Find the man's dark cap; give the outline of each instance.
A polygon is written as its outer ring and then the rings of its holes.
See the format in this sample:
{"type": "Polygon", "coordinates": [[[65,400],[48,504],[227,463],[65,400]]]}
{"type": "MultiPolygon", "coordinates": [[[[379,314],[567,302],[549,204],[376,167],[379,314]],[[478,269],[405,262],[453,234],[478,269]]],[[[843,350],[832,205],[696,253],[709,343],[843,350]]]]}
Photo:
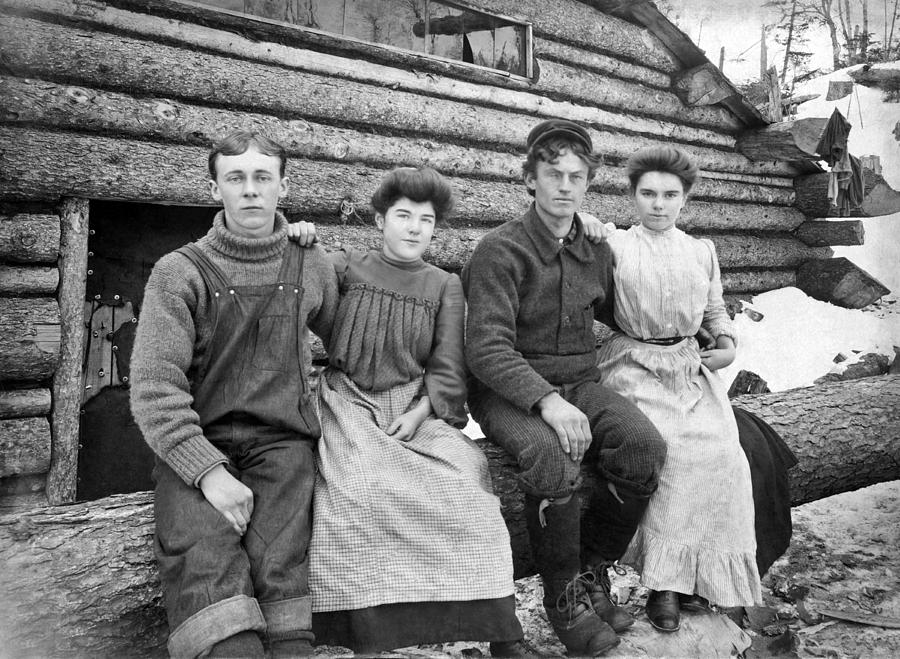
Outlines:
{"type": "Polygon", "coordinates": [[[571,121],[559,119],[552,119],[540,123],[531,130],[526,141],[526,146],[529,151],[537,144],[553,137],[565,137],[570,139],[583,145],[588,153],[592,153],[593,149],[592,145],[592,141],[587,131],[581,126],[571,121]]]}

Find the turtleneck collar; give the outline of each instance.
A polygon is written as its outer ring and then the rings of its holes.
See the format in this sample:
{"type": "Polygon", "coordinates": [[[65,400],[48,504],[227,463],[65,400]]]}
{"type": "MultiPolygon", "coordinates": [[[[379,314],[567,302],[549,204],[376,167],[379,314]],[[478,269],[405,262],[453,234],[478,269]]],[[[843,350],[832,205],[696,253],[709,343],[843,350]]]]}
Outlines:
{"type": "Polygon", "coordinates": [[[287,221],[280,212],[276,212],[273,233],[265,238],[250,238],[238,235],[225,227],[225,210],[220,210],[214,218],[212,227],[206,235],[207,240],[213,249],[231,258],[246,261],[260,261],[282,255],[287,237],[287,221]]]}
{"type": "Polygon", "coordinates": [[[416,271],[422,268],[426,263],[420,258],[414,261],[410,262],[399,261],[388,257],[380,250],[372,250],[371,253],[375,255],[380,259],[387,264],[397,268],[409,271],[416,271]]]}

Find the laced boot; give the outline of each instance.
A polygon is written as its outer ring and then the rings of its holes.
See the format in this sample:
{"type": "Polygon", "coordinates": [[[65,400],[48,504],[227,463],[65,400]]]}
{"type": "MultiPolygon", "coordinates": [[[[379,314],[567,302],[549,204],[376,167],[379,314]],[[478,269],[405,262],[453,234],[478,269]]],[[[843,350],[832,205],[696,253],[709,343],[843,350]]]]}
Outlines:
{"type": "Polygon", "coordinates": [[[584,656],[598,656],[619,645],[619,638],[611,626],[597,616],[592,607],[585,580],[579,575],[567,583],[552,606],[548,606],[546,596],[544,603],[549,621],[560,641],[564,644],[571,655],[584,656]]]}
{"type": "Polygon", "coordinates": [[[604,562],[596,566],[590,566],[580,575],[584,580],[591,603],[597,615],[614,629],[617,633],[621,633],[633,625],[635,620],[624,607],[616,606],[611,600],[611,585],[608,570],[612,569],[621,575],[625,574],[625,569],[611,562],[604,562]]]}
{"type": "Polygon", "coordinates": [[[528,496],[525,502],[525,515],[535,562],[544,584],[544,606],[549,620],[560,640],[571,654],[596,656],[617,645],[618,639],[614,630],[594,613],[583,579],[576,577],[580,567],[580,507],[577,493],[564,499],[553,502],[528,496]]]}

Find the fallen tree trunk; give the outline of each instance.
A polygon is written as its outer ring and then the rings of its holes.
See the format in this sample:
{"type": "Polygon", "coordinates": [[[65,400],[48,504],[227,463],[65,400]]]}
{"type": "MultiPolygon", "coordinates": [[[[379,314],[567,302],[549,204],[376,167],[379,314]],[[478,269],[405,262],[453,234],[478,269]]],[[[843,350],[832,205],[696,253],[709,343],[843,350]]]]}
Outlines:
{"type": "MultiPolygon", "coordinates": [[[[145,656],[160,652],[166,634],[151,546],[153,527],[151,493],[115,496],[92,502],[0,516],[0,558],[6,568],[0,575],[0,594],[9,605],[0,623],[8,652],[14,655],[145,656]]],[[[883,376],[784,392],[742,397],[735,402],[770,422],[796,453],[801,463],[793,470],[792,503],[799,504],[878,482],[900,478],[900,376],[883,376]]],[[[533,573],[514,463],[510,456],[486,440],[481,440],[509,528],[518,577],[533,573]]],[[[588,482],[593,477],[585,467],[588,482]]]]}

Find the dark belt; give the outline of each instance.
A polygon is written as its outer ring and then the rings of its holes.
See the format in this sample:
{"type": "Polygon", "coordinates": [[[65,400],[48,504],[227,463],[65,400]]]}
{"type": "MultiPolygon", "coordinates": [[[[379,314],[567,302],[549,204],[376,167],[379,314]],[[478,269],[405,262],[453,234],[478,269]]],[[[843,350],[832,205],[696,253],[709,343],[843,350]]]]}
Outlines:
{"type": "Polygon", "coordinates": [[[690,337],[679,336],[674,337],[662,338],[643,338],[631,337],[638,341],[654,345],[669,346],[677,344],[690,337]]]}

